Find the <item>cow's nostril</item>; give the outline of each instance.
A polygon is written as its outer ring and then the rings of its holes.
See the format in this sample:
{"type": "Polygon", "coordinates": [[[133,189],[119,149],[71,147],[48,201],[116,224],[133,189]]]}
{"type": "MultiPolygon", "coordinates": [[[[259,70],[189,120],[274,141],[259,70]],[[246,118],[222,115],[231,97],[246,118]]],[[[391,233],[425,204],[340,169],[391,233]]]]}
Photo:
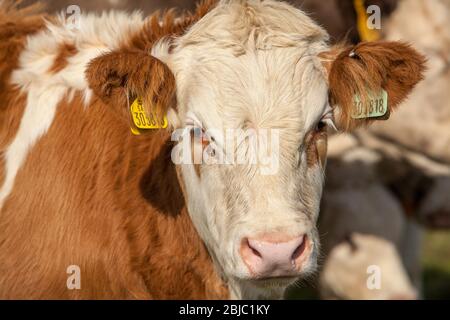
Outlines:
{"type": "Polygon", "coordinates": [[[249,247],[252,253],[256,256],[260,258],[262,258],[262,256],[260,252],[255,248],[251,245],[248,239],[246,239],[247,246],[249,247]]]}
{"type": "Polygon", "coordinates": [[[306,236],[291,237],[287,239],[281,234],[274,234],[255,238],[244,238],[241,243],[240,254],[243,260],[252,274],[262,277],[292,276],[298,273],[302,263],[305,259],[308,246],[307,245],[306,236]]]}
{"type": "Polygon", "coordinates": [[[306,246],[305,235],[302,239],[302,241],[295,250],[291,258],[294,262],[299,258],[300,258],[305,250],[306,246]]]}

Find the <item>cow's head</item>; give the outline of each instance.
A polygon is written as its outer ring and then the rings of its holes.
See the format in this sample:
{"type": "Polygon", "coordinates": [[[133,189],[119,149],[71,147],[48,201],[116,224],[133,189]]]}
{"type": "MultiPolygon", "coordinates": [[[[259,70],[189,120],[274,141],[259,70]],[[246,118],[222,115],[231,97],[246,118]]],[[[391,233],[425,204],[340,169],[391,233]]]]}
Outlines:
{"type": "Polygon", "coordinates": [[[424,59],[405,44],[388,42],[364,43],[352,48],[328,48],[326,32],[301,11],[279,1],[222,1],[181,36],[160,41],[153,46],[152,53],[112,53],[94,60],[88,70],[91,86],[98,95],[106,96],[110,104],[124,92],[113,88],[123,86],[143,96],[148,105],[162,106],[168,117],[176,140],[187,136],[189,144],[179,143],[174,150],[174,158],[191,218],[217,265],[237,297],[279,296],[288,284],[314,270],[318,251],[316,223],[323,186],[328,127],[335,126],[347,131],[370,121],[352,119],[353,98],[357,93],[363,101],[369,92],[384,89],[388,92],[390,109],[394,109],[421,78],[424,59]]]}

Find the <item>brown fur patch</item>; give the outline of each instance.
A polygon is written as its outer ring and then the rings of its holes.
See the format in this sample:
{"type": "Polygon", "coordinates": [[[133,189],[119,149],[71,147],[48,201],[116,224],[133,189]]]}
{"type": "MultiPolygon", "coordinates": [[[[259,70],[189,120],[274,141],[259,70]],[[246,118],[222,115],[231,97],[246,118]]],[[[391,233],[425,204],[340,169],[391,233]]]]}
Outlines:
{"type": "Polygon", "coordinates": [[[89,113],[83,106],[82,98],[79,93],[71,103],[66,100],[59,105],[55,120],[48,133],[36,144],[16,178],[14,190],[3,206],[0,228],[0,259],[2,263],[0,298],[39,299],[127,299],[133,298],[172,299],[227,299],[227,289],[215,272],[211,259],[192,223],[186,208],[182,190],[178,182],[175,166],[170,160],[171,145],[168,131],[158,131],[151,135],[135,137],[130,134],[128,125],[118,121],[118,115],[109,111],[109,107],[97,98],[89,107],[89,113]],[[82,290],[68,290],[66,286],[68,265],[80,265],[82,290]],[[37,191],[36,185],[45,192],[45,197],[37,191]]]}
{"type": "Polygon", "coordinates": [[[323,168],[325,168],[327,154],[327,150],[328,136],[326,131],[327,130],[323,129],[318,131],[313,131],[308,134],[305,140],[307,160],[307,164],[309,168],[319,165],[323,168]]]}
{"type": "Polygon", "coordinates": [[[36,17],[41,14],[45,6],[43,3],[39,2],[29,5],[22,6],[24,0],[3,0],[0,5],[0,21],[5,22],[18,22],[17,18],[18,19],[23,19],[23,18],[27,19],[31,17],[36,17]]]}
{"type": "Polygon", "coordinates": [[[77,54],[78,52],[77,48],[72,44],[68,43],[62,43],[58,49],[58,53],[53,64],[49,70],[49,72],[53,74],[57,73],[65,68],[68,64],[68,59],[73,56],[77,54]]]}
{"type": "MultiPolygon", "coordinates": [[[[18,131],[23,113],[25,108],[26,98],[18,89],[10,83],[11,74],[19,65],[19,57],[26,44],[27,36],[34,34],[41,30],[44,26],[43,16],[35,15],[41,6],[35,5],[18,10],[15,1],[3,1],[0,6],[0,110],[0,155],[3,155],[9,145],[12,141],[18,131]]],[[[1,162],[0,169],[0,183],[2,183],[4,178],[4,161],[1,162]]]]}
{"type": "Polygon", "coordinates": [[[390,111],[394,110],[407,96],[417,83],[423,79],[423,73],[425,69],[425,58],[407,44],[399,42],[378,41],[380,42],[364,42],[352,47],[343,48],[338,50],[334,49],[329,53],[337,55],[331,64],[325,64],[328,69],[328,73],[330,93],[330,100],[333,106],[338,106],[339,110],[336,121],[338,126],[345,130],[350,130],[358,126],[368,124],[372,120],[355,120],[351,118],[351,114],[353,106],[353,98],[356,93],[361,97],[363,101],[367,99],[368,92],[378,92],[382,89],[387,90],[390,111]],[[349,56],[352,51],[353,57],[349,56]]]}

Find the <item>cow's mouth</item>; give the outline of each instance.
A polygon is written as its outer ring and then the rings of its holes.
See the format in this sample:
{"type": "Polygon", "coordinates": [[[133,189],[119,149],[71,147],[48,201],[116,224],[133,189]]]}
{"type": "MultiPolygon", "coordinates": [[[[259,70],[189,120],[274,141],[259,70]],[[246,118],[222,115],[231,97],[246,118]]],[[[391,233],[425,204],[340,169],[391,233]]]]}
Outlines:
{"type": "Polygon", "coordinates": [[[296,281],[302,276],[299,275],[295,276],[289,276],[269,277],[263,278],[249,279],[250,282],[254,285],[258,287],[268,288],[281,287],[286,287],[296,282],[296,281]]]}

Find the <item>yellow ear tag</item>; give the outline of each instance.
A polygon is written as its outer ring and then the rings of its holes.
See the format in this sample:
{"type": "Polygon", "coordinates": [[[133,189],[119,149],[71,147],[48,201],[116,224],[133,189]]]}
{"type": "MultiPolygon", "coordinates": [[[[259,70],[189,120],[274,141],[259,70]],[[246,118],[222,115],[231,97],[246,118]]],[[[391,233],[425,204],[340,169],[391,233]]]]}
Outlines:
{"type": "Polygon", "coordinates": [[[377,94],[370,94],[367,100],[364,104],[358,95],[354,95],[352,115],[351,113],[352,119],[363,119],[372,118],[375,120],[387,120],[390,116],[388,104],[388,95],[385,90],[381,90],[381,92],[377,94]]]}
{"type": "Polygon", "coordinates": [[[353,0],[354,7],[357,15],[357,29],[361,39],[361,41],[369,41],[367,42],[375,41],[380,39],[380,34],[377,30],[373,29],[369,29],[367,25],[368,17],[365,6],[365,0],[353,0]]]}
{"type": "Polygon", "coordinates": [[[133,102],[130,107],[131,116],[132,120],[131,131],[134,135],[140,135],[147,130],[151,130],[164,129],[168,127],[168,121],[166,116],[162,119],[157,119],[156,115],[152,113],[150,115],[146,113],[141,99],[137,98],[133,102]]]}

